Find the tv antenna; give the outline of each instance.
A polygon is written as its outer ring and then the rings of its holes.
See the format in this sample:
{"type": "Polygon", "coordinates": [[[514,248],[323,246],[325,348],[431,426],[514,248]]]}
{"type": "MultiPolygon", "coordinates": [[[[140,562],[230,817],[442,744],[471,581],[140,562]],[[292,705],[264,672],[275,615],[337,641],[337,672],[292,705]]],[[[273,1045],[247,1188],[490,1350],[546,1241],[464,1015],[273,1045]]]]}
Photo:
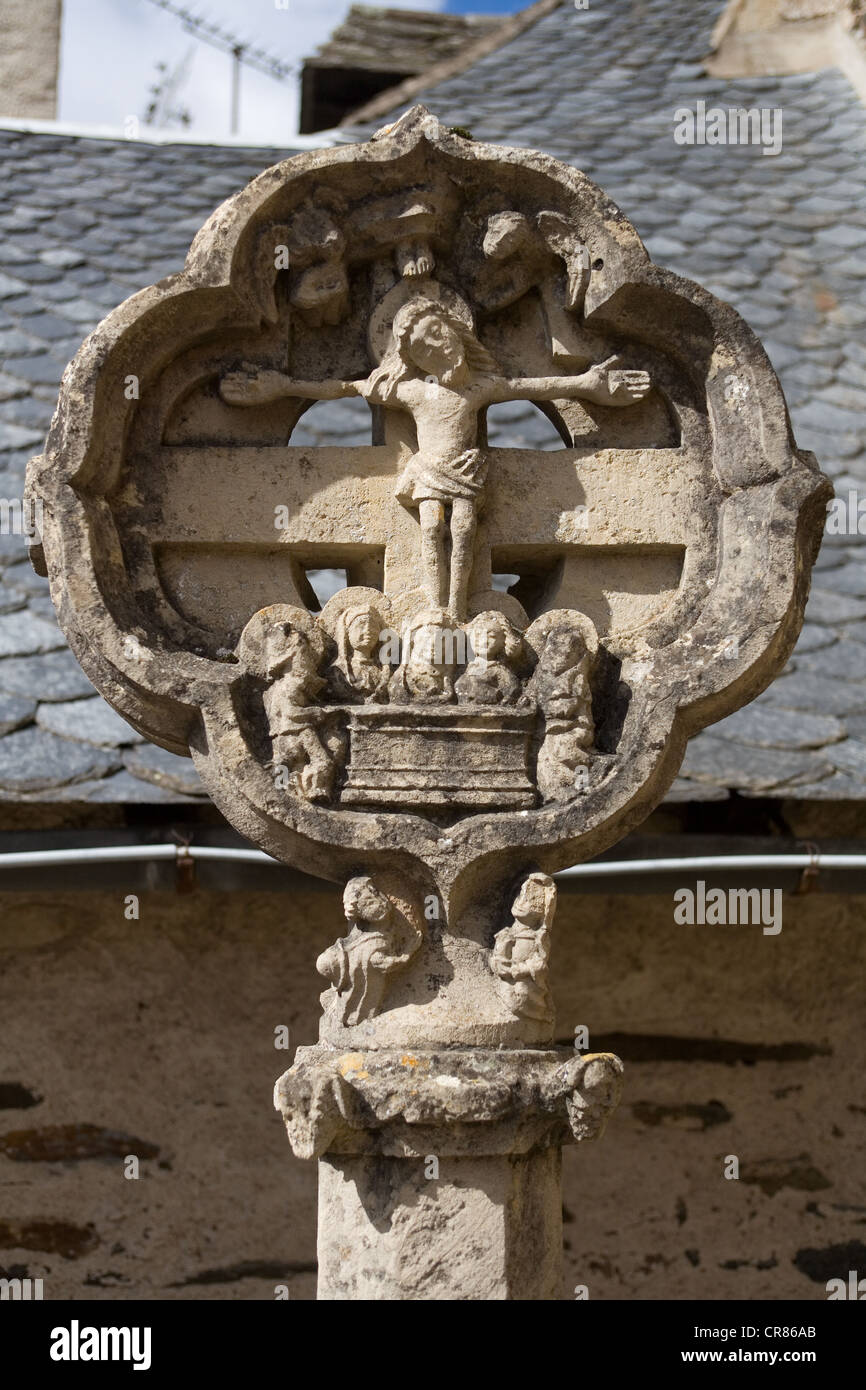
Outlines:
{"type": "Polygon", "coordinates": [[[195,51],[192,43],[181,60],[172,68],[165,62],[156,63],[157,79],[151,89],[151,98],[144,116],[144,123],[160,129],[177,122],[185,126],[191,124],[190,112],[179,104],[179,94],[189,75],[195,51]]]}
{"type": "Polygon", "coordinates": [[[279,82],[284,82],[296,73],[296,66],[273,56],[261,48],[239,39],[219,25],[210,21],[201,15],[197,15],[176,0],[150,0],[150,2],[179,20],[186,31],[203,42],[232,57],[231,105],[230,127],[231,134],[236,135],[239,131],[241,66],[245,64],[279,82]]]}

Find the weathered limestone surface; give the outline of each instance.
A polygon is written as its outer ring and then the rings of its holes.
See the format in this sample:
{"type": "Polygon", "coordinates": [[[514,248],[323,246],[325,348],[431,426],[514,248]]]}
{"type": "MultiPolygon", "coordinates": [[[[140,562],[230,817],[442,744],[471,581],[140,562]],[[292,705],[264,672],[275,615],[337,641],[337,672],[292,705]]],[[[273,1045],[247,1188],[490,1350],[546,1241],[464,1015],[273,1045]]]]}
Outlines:
{"type": "Polygon", "coordinates": [[[567,1140],[598,1137],[619,1098],[622,1064],[610,1055],[580,1057],[569,1051],[452,1051],[430,1054],[375,1050],[335,1056],[331,1049],[301,1048],[292,1068],[278,1081],[274,1100],[284,1116],[294,1152],[299,1156],[319,1155],[319,1297],[325,1299],[548,1299],[557,1297],[561,1278],[561,1212],[560,1145],[567,1140]]]}
{"type": "Polygon", "coordinates": [[[4,0],[3,8],[2,41],[0,45],[0,117],[55,119],[57,112],[57,89],[61,28],[61,0],[4,0]]]}
{"type": "Polygon", "coordinates": [[[316,962],[326,984],[318,1047],[301,1050],[276,1091],[296,1153],[323,1159],[323,1297],[548,1297],[557,1280],[534,1252],[551,1239],[555,1156],[565,1139],[596,1137],[618,1096],[622,1068],[615,1057],[556,1053],[549,976],[557,867],[597,853],[646,817],[673,781],[690,734],[748,701],[781,669],[797,636],[829,490],[813,456],[796,450],[779,385],[754,335],[725,304],[650,263],[633,227],[585,176],[542,155],[484,146],[448,132],[419,107],[367,144],[298,156],[264,173],[214,214],[193,243],[185,272],[133,297],[94,331],[67,372],[45,456],[31,461],[27,487],[45,515],[33,558],[47,568],[62,627],[91,680],[136,729],[169,750],[190,754],[217,805],[244,834],[280,859],[344,883],[345,932],[316,962]],[[371,444],[363,449],[292,447],[292,429],[315,401],[360,397],[370,408],[371,444]],[[486,412],[512,400],[531,400],[556,423],[564,448],[544,454],[487,447],[486,412]],[[471,1275],[426,1277],[413,1255],[429,1207],[434,1247],[475,1223],[485,1232],[471,1275]],[[421,1201],[419,1159],[468,1164],[470,1196],[454,1173],[421,1201]],[[319,608],[308,574],[343,568],[348,584],[319,608]]]}
{"type": "Polygon", "coordinates": [[[319,1161],[319,1300],[550,1300],[560,1295],[562,1233],[561,1158],[559,1147],[548,1147],[515,1156],[449,1158],[441,1162],[437,1181],[427,1179],[423,1159],[412,1164],[384,1157],[373,1167],[362,1158],[331,1155],[319,1161]],[[346,1232],[351,1232],[351,1245],[347,1249],[346,1232]]]}

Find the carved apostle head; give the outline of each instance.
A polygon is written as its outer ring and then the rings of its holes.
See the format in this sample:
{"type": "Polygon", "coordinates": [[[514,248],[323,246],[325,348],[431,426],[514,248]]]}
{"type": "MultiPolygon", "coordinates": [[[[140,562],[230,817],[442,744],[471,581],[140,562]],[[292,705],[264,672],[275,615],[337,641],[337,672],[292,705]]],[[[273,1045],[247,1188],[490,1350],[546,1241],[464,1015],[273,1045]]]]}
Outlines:
{"type": "Polygon", "coordinates": [[[555,909],[557,891],[553,879],[546,874],[535,872],[526,877],[512,905],[513,918],[518,922],[535,929],[551,923],[555,909]]]}
{"type": "Polygon", "coordinates": [[[496,611],[486,611],[473,618],[466,628],[474,658],[481,661],[504,661],[509,664],[519,661],[523,651],[523,643],[521,635],[503,613],[496,611]]]}
{"type": "Polygon", "coordinates": [[[245,626],[238,645],[238,657],[248,672],[259,680],[270,682],[286,679],[297,685],[299,690],[311,694],[322,686],[318,668],[324,654],[323,638],[311,614],[292,605],[273,605],[256,613],[245,626]]]}
{"type": "Polygon", "coordinates": [[[378,927],[387,922],[394,910],[389,899],[377,889],[369,876],[358,876],[349,880],[344,891],[343,901],[344,913],[348,923],[362,927],[371,924],[378,927]]]}

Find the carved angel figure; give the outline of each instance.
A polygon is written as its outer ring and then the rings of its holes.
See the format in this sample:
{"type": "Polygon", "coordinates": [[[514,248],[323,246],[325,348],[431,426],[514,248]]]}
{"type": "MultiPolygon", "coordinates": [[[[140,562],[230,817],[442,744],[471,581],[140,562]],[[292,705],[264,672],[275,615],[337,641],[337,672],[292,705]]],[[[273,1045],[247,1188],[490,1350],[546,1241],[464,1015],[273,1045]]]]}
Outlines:
{"type": "Polygon", "coordinates": [[[554,1012],[548,985],[548,966],[551,940],[550,932],[555,911],[557,892],[552,878],[542,873],[531,873],[524,881],[512,906],[513,924],[497,933],[490,959],[491,967],[497,978],[497,992],[514,1015],[553,1022],[554,1012]]]}
{"type": "Polygon", "coordinates": [[[220,390],[225,401],[242,407],[288,397],[330,399],[358,395],[377,405],[410,413],[416,427],[417,446],[394,490],[401,503],[418,510],[421,533],[421,567],[423,582],[432,606],[445,604],[456,621],[464,619],[472,562],[477,513],[482,504],[489,456],[478,444],[479,413],[493,403],[518,399],[543,400],[579,398],[605,405],[627,407],[643,399],[652,386],[647,372],[623,370],[615,357],[578,375],[507,379],[474,333],[468,308],[465,317],[439,301],[419,295],[402,305],[393,318],[390,346],[379,366],[365,380],[298,382],[278,372],[251,367],[224,375],[220,390]],[[450,561],[446,557],[446,528],[450,535],[450,561]]]}
{"type": "Polygon", "coordinates": [[[521,636],[504,615],[493,610],[477,615],[466,628],[474,655],[455,685],[458,702],[462,704],[501,704],[512,705],[521,701],[523,694],[522,682],[515,669],[521,657],[523,645],[521,636]]]}
{"type": "Polygon", "coordinates": [[[422,935],[418,928],[400,915],[389,898],[377,889],[371,877],[361,876],[349,880],[344,891],[343,906],[350,931],[320,956],[316,963],[317,972],[328,980],[337,993],[342,1026],[351,1026],[377,1015],[386,987],[388,976],[409,962],[421,945],[422,935]]]}
{"type": "Polygon", "coordinates": [[[276,769],[286,768],[292,790],[311,800],[326,799],[331,793],[342,744],[341,737],[323,730],[324,712],[316,706],[317,697],[326,684],[318,671],[324,652],[323,640],[311,616],[303,610],[285,605],[277,605],[258,611],[246,626],[240,640],[238,654],[249,673],[264,683],[262,701],[272,744],[272,766],[276,769]]]}

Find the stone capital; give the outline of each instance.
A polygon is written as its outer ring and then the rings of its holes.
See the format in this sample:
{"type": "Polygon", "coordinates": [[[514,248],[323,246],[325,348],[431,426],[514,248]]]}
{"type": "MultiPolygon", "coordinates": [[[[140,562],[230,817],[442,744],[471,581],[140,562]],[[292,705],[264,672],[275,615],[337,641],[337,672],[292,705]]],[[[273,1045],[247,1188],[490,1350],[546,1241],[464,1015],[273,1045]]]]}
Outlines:
{"type": "Polygon", "coordinates": [[[401,1158],[512,1154],[599,1137],[618,1102],[622,1084],[623,1065],[613,1054],[577,1054],[566,1049],[480,1049],[427,1052],[374,1050],[347,1053],[321,1045],[299,1049],[293,1065],[276,1083],[274,1101],[284,1120],[293,1150],[300,1159],[333,1155],[382,1155],[401,1158]]]}

